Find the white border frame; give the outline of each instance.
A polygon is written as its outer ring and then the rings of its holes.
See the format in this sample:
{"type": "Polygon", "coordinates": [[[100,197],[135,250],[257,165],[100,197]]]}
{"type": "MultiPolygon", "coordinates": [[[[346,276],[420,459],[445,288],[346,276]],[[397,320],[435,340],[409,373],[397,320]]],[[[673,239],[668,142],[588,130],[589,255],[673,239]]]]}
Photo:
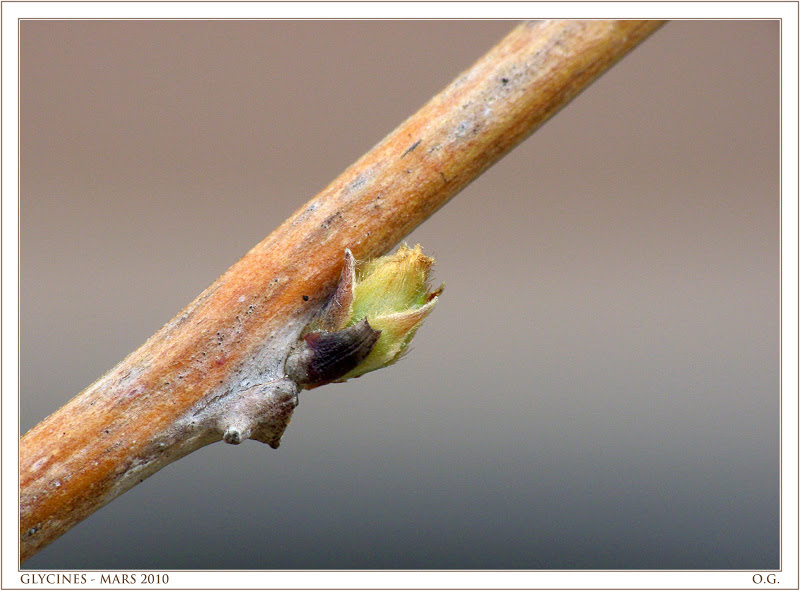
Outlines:
{"type": "MultiPolygon", "coordinates": [[[[764,586],[774,589],[798,589],[798,4],[794,2],[556,2],[540,3],[518,2],[271,2],[7,2],[0,3],[2,22],[2,260],[2,402],[0,413],[2,432],[2,486],[1,589],[20,589],[28,587],[98,589],[133,587],[100,583],[102,571],[23,571],[19,569],[18,509],[19,405],[19,301],[18,100],[19,20],[41,18],[106,18],[123,19],[222,18],[320,18],[344,19],[355,18],[506,19],[570,17],[578,15],[582,18],[781,19],[781,116],[782,120],[781,239],[781,570],[774,572],[776,583],[767,583],[768,572],[738,571],[195,571],[158,571],[170,575],[169,583],[150,587],[177,589],[446,589],[746,589],[764,586]],[[77,573],[86,577],[83,584],[59,584],[60,575],[77,573]],[[22,575],[36,573],[36,581],[23,582],[22,575]],[[756,575],[764,577],[762,586],[753,582],[756,575]]],[[[142,571],[126,571],[139,576],[142,571]]]]}

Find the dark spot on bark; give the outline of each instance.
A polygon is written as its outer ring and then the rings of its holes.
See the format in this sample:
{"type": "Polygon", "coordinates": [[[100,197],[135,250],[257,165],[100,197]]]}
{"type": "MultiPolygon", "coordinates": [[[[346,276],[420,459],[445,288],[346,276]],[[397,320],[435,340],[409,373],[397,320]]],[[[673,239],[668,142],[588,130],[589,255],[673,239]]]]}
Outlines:
{"type": "Polygon", "coordinates": [[[328,229],[331,224],[337,219],[335,218],[341,217],[341,212],[337,212],[329,217],[321,224],[321,228],[328,229]]]}
{"type": "Polygon", "coordinates": [[[305,301],[309,301],[309,296],[307,295],[303,295],[302,298],[305,301]]]}
{"type": "Polygon", "coordinates": [[[407,155],[411,152],[418,147],[422,140],[418,140],[413,144],[402,154],[401,158],[405,157],[407,155]]]}
{"type": "Polygon", "coordinates": [[[504,77],[501,80],[503,85],[506,85],[509,81],[509,79],[504,77]]]}
{"type": "Polygon", "coordinates": [[[223,440],[227,443],[236,445],[242,442],[241,432],[237,429],[228,428],[225,432],[223,436],[223,440]]]}

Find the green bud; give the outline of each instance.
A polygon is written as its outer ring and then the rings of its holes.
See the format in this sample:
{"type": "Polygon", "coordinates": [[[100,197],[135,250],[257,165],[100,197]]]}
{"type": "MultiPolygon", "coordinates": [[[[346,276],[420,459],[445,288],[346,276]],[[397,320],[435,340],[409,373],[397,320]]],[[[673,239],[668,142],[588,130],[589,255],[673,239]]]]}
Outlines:
{"type": "Polygon", "coordinates": [[[301,334],[301,339],[290,354],[286,363],[286,374],[304,388],[311,388],[334,381],[342,382],[394,363],[406,352],[415,333],[436,304],[444,286],[430,292],[428,281],[434,260],[424,255],[419,244],[412,250],[404,244],[392,255],[382,257],[357,265],[350,250],[345,250],[345,263],[336,289],[325,306],[301,334]]]}
{"type": "Polygon", "coordinates": [[[374,330],[380,331],[380,336],[369,354],[357,367],[341,378],[342,381],[389,365],[397,361],[406,352],[415,333],[437,302],[443,286],[432,292],[429,289],[428,278],[435,259],[423,255],[420,244],[411,249],[403,244],[394,255],[384,256],[369,262],[357,269],[350,325],[365,319],[374,330]]]}

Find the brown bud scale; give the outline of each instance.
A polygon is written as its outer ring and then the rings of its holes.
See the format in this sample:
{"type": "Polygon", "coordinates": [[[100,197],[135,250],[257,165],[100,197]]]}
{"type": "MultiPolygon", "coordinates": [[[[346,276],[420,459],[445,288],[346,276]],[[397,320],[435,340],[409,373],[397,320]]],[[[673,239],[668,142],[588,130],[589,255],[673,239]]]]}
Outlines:
{"type": "Polygon", "coordinates": [[[381,333],[371,328],[366,318],[352,326],[335,332],[313,332],[306,334],[288,357],[285,366],[286,375],[297,384],[308,390],[337,380],[358,366],[370,353],[381,333]]]}

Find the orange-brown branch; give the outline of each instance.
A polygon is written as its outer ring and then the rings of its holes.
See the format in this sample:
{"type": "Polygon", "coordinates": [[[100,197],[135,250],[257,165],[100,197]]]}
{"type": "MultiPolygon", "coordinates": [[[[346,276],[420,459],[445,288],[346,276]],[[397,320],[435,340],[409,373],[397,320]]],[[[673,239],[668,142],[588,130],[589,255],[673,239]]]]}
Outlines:
{"type": "Polygon", "coordinates": [[[276,447],[297,401],[297,386],[284,376],[283,362],[299,331],[327,297],[340,272],[346,247],[360,260],[383,254],[483,171],[493,164],[661,24],[656,21],[554,21],[519,25],[492,50],[256,246],[140,348],[21,438],[21,557],[23,561],[92,512],[170,462],[203,445],[216,441],[233,425],[243,433],[276,447]]]}

